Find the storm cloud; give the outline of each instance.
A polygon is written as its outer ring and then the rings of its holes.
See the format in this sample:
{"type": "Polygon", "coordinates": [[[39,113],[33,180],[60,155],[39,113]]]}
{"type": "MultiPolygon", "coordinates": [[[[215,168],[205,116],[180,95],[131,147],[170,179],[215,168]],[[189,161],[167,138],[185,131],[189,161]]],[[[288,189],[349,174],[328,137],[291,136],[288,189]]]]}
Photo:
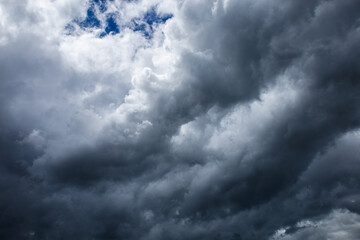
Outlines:
{"type": "Polygon", "coordinates": [[[0,239],[21,239],[94,239],[98,240],[125,239],[159,240],[163,239],[230,240],[360,239],[360,151],[360,1],[354,0],[138,0],[82,0],[76,1],[2,0],[0,7],[0,239]]]}

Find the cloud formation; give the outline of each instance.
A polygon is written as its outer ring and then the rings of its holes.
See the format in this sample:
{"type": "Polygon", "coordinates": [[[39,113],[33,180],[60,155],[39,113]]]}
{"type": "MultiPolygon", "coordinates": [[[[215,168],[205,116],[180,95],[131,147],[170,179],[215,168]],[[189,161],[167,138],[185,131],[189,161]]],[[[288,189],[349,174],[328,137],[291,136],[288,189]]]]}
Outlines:
{"type": "Polygon", "coordinates": [[[0,239],[144,239],[220,239],[224,240],[283,239],[359,239],[360,235],[358,223],[360,216],[359,168],[360,120],[360,49],[360,2],[355,0],[295,0],[291,1],[281,0],[190,0],[145,0],[19,1],[4,0],[0,4],[0,208],[0,239]]]}

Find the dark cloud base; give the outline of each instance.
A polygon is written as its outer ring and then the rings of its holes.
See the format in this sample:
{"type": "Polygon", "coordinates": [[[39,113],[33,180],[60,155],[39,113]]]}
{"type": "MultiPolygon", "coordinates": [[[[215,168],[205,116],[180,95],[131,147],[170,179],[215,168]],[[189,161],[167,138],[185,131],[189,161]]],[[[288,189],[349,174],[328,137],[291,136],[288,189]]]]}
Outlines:
{"type": "MultiPolygon", "coordinates": [[[[149,13],[150,21],[165,23],[168,19],[184,18],[182,25],[190,29],[196,28],[188,38],[193,48],[182,52],[175,67],[175,76],[180,82],[175,89],[154,89],[145,85],[141,87],[149,102],[147,110],[130,114],[125,127],[150,122],[151,126],[134,137],[117,138],[123,125],[114,123],[106,126],[93,144],[78,147],[56,157],[48,153],[46,148],[35,147],[24,139],[35,129],[42,129],[37,120],[46,118],[37,114],[36,105],[27,112],[17,113],[13,106],[22,97],[36,103],[26,79],[53,79],[44,89],[65,88],[64,93],[69,94],[82,86],[81,73],[74,72],[51,50],[42,48],[33,42],[35,36],[24,34],[22,39],[0,47],[1,112],[0,117],[0,239],[100,239],[230,239],[234,240],[269,239],[329,239],[335,231],[343,230],[350,239],[360,239],[360,234],[356,220],[360,212],[359,144],[360,110],[360,2],[355,0],[303,1],[276,0],[267,2],[229,1],[225,12],[218,2],[217,14],[212,13],[215,4],[205,1],[183,3],[180,15],[169,15],[156,21],[156,12],[149,13]],[[285,111],[273,116],[270,122],[260,117],[255,120],[266,127],[253,130],[254,140],[244,147],[236,142],[222,150],[209,150],[206,125],[221,130],[220,121],[240,107],[263,101],[260,96],[282,84],[278,76],[285,76],[285,82],[295,85],[300,97],[293,103],[288,103],[285,111]],[[180,135],[182,127],[192,122],[200,140],[174,147],[174,138],[180,135]],[[78,81],[79,87],[66,83],[56,84],[64,79],[78,81]],[[350,224],[345,230],[341,229],[343,218],[349,218],[350,224]],[[229,157],[228,149],[245,149],[229,157]],[[212,114],[216,116],[212,123],[207,117],[212,114]]],[[[98,26],[99,19],[81,22],[84,28],[98,26]]],[[[94,1],[93,9],[98,2],[105,5],[105,1],[94,1]]],[[[50,95],[45,94],[39,98],[46,100],[50,95]]],[[[236,125],[232,131],[236,132],[241,125],[236,125]]],[[[50,136],[48,142],[57,137],[50,136]]]]}

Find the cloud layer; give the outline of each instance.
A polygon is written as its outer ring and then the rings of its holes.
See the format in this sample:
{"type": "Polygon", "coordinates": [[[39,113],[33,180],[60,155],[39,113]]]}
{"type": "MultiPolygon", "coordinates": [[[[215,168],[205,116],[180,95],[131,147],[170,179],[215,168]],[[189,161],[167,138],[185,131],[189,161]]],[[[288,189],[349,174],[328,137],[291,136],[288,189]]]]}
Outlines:
{"type": "Polygon", "coordinates": [[[144,240],[179,239],[227,239],[232,240],[273,239],[359,239],[360,197],[359,187],[360,155],[360,63],[360,2],[355,0],[295,0],[291,1],[281,0],[180,0],[155,0],[21,1],[0,1],[0,239],[140,239],[144,240]]]}

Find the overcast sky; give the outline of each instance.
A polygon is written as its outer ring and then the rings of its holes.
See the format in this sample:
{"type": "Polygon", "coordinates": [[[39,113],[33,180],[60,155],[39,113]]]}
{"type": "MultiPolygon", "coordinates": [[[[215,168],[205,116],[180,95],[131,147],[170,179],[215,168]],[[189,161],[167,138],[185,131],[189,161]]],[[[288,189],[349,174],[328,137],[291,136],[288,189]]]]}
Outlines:
{"type": "Polygon", "coordinates": [[[360,0],[27,0],[0,0],[0,239],[9,240],[301,240],[360,240],[360,0]]]}

